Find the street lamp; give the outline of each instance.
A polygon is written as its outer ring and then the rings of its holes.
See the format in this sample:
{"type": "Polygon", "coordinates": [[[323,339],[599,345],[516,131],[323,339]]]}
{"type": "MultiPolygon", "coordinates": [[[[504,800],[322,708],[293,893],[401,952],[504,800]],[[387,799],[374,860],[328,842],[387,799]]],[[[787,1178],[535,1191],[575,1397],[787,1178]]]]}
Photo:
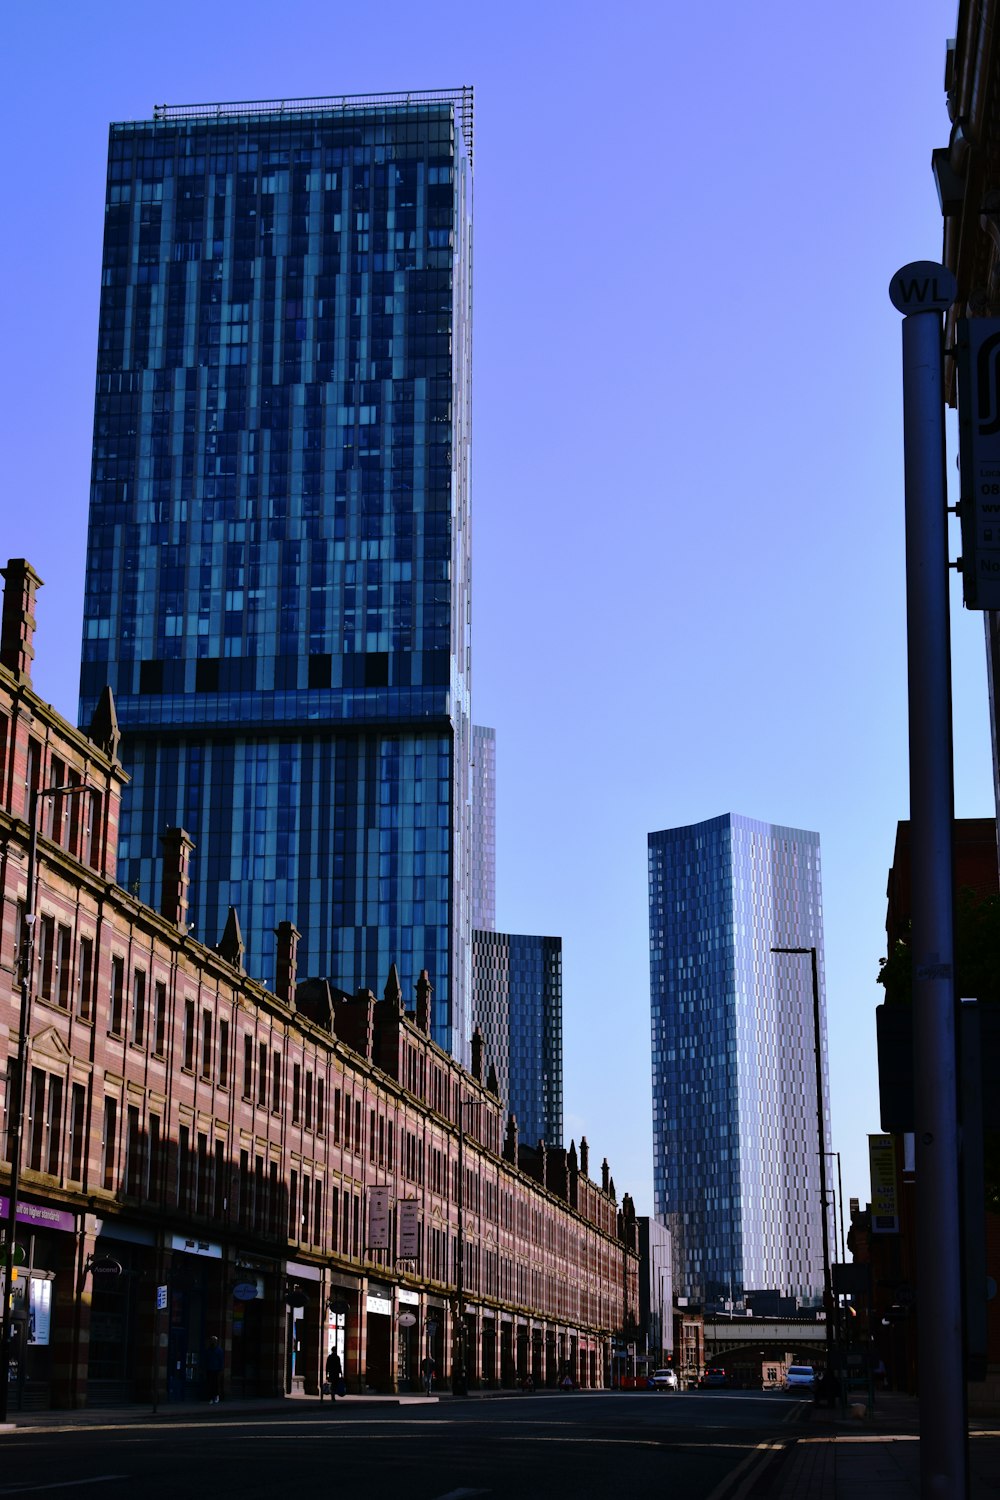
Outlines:
{"type": "Polygon", "coordinates": [[[833,1366],[834,1315],[829,1238],[823,1087],[817,947],[813,946],[771,946],[771,953],[794,955],[811,955],[811,965],[814,1039],[817,1124],[818,1129],[822,1243],[824,1282],[824,1304],[826,1315],[826,1351],[828,1372],[832,1372],[833,1366]]]}
{"type": "Polygon", "coordinates": [[[464,1396],[468,1394],[468,1376],[467,1372],[464,1270],[464,1154],[465,1132],[464,1127],[465,1109],[477,1104],[478,1100],[459,1100],[458,1113],[458,1182],[457,1201],[458,1235],[456,1251],[456,1324],[453,1347],[452,1394],[464,1396]]]}
{"type": "Polygon", "coordinates": [[[29,842],[16,1068],[13,1084],[13,1108],[8,1107],[10,1172],[9,1197],[5,1222],[3,1273],[3,1309],[0,1321],[0,1423],[5,1422],[8,1414],[12,1320],[12,1294],[14,1243],[21,1162],[27,1052],[30,1024],[36,917],[38,829],[39,804],[47,797],[78,795],[93,790],[85,782],[70,785],[34,789],[29,804],[29,842]]]}

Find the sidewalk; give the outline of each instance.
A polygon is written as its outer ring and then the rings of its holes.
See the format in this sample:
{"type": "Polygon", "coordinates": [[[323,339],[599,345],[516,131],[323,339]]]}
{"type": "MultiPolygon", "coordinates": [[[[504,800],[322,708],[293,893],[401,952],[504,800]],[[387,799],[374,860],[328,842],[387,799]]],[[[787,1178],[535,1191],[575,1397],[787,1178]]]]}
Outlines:
{"type": "MultiPolygon", "coordinates": [[[[825,1408],[814,1407],[807,1418],[805,1431],[791,1444],[786,1454],[770,1466],[752,1493],[763,1500],[860,1500],[870,1495],[882,1500],[920,1500],[918,1403],[915,1398],[891,1391],[878,1394],[872,1418],[851,1418],[825,1408]]],[[[970,1424],[969,1449],[971,1500],[985,1500],[1000,1493],[1000,1424],[977,1421],[970,1424]]]]}

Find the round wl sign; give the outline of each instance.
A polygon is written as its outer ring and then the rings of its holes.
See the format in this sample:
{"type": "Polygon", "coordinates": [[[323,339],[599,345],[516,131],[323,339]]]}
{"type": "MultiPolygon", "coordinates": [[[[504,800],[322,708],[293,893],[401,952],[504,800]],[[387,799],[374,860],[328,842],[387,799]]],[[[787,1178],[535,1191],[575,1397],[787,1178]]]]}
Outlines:
{"type": "Polygon", "coordinates": [[[247,1281],[238,1283],[233,1287],[232,1294],[234,1300],[241,1302],[248,1302],[256,1299],[257,1295],[257,1287],[255,1283],[247,1281]]]}
{"type": "Polygon", "coordinates": [[[416,1322],[416,1318],[414,1314],[409,1312],[404,1312],[399,1315],[397,1320],[400,1327],[407,1328],[414,1326],[416,1322]]]}

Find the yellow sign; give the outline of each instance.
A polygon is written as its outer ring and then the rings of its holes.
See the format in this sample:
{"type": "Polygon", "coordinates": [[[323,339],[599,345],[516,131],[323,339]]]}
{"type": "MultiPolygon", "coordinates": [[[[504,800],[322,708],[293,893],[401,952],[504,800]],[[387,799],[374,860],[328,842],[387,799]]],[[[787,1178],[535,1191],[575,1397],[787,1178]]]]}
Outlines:
{"type": "Polygon", "coordinates": [[[894,1139],[891,1135],[872,1135],[868,1136],[871,1183],[871,1233],[899,1233],[898,1193],[894,1139]]]}

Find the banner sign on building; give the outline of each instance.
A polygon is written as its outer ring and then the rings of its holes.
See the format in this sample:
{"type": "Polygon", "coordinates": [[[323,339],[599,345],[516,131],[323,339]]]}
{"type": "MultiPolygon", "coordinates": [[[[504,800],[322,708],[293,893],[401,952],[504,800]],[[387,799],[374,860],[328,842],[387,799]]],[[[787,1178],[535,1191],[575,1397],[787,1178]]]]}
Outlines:
{"type": "Polygon", "coordinates": [[[419,1228],[417,1199],[402,1200],[398,1206],[398,1245],[397,1258],[402,1259],[417,1259],[419,1255],[419,1228]]]}
{"type": "Polygon", "coordinates": [[[960,319],[957,330],[957,357],[959,381],[959,406],[963,598],[967,608],[981,610],[1000,608],[1000,319],[960,319]]]}
{"type": "Polygon", "coordinates": [[[367,1247],[374,1250],[389,1250],[389,1189],[385,1186],[369,1188],[368,1199],[368,1209],[369,1213],[367,1247]]]}
{"type": "Polygon", "coordinates": [[[898,1199],[895,1152],[892,1135],[872,1135],[868,1136],[871,1183],[871,1233],[897,1233],[899,1229],[898,1199]]]}

